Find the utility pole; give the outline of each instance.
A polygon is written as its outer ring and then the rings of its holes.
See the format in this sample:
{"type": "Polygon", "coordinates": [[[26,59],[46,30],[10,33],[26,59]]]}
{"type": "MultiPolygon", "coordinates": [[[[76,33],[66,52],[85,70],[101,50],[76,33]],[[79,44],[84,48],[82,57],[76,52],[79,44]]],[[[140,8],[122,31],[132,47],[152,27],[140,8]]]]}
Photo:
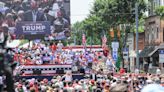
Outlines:
{"type": "Polygon", "coordinates": [[[139,57],[138,44],[138,3],[135,4],[135,9],[136,23],[136,68],[139,69],[139,57]]]}

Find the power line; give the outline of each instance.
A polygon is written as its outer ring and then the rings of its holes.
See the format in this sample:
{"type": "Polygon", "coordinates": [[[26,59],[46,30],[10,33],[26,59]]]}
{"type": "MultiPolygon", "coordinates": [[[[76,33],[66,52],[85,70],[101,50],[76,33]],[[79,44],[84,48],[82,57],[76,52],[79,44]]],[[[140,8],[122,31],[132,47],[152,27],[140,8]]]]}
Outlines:
{"type": "MultiPolygon", "coordinates": [[[[97,15],[135,15],[135,13],[111,13],[109,14],[94,14],[97,15]]],[[[91,14],[71,14],[71,16],[84,16],[89,15],[91,14]]]]}

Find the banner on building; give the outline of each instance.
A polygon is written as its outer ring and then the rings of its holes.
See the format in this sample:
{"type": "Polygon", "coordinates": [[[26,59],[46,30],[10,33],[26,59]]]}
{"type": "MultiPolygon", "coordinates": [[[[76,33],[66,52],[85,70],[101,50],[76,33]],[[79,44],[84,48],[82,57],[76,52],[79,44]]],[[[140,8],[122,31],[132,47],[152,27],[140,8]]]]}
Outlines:
{"type": "Polygon", "coordinates": [[[164,50],[159,50],[159,63],[164,63],[164,50]]]}

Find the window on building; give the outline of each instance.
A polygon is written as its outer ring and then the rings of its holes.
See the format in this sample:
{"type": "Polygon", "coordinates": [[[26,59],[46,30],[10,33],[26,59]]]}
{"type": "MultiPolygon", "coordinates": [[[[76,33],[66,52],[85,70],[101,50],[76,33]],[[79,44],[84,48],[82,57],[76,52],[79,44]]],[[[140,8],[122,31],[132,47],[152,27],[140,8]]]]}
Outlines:
{"type": "Polygon", "coordinates": [[[164,41],[164,27],[163,29],[163,43],[164,41]]]}
{"type": "Polygon", "coordinates": [[[149,33],[149,45],[151,42],[151,37],[152,39],[151,34],[151,33],[149,33]]]}
{"type": "Polygon", "coordinates": [[[164,4],[164,0],[161,0],[161,4],[159,5],[163,6],[164,4]]]}
{"type": "Polygon", "coordinates": [[[159,31],[157,26],[156,36],[157,40],[158,38],[159,31]]]}
{"type": "Polygon", "coordinates": [[[153,15],[155,11],[156,4],[157,3],[153,2],[153,15]]]}
{"type": "Polygon", "coordinates": [[[154,31],[152,27],[151,33],[151,37],[150,41],[151,43],[154,39],[154,31]]]}

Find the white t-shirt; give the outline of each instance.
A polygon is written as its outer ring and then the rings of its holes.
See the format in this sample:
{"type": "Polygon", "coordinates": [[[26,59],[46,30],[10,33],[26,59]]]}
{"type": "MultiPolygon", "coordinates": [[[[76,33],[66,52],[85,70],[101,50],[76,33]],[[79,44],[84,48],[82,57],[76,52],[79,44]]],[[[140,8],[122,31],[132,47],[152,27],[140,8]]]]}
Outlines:
{"type": "Polygon", "coordinates": [[[135,69],[135,74],[139,74],[139,69],[135,69]]]}
{"type": "Polygon", "coordinates": [[[59,48],[57,49],[61,51],[63,47],[63,44],[62,43],[58,43],[57,46],[59,48]]]}
{"type": "Polygon", "coordinates": [[[108,59],[107,58],[106,65],[109,66],[113,66],[112,62],[108,59]]]}
{"type": "Polygon", "coordinates": [[[3,78],[4,77],[0,76],[0,85],[4,84],[3,83],[3,78]]]}
{"type": "Polygon", "coordinates": [[[159,68],[156,70],[156,74],[161,74],[161,70],[159,68]]]}
{"type": "Polygon", "coordinates": [[[72,76],[70,76],[66,75],[65,77],[65,81],[70,82],[72,81],[72,76]]]}

